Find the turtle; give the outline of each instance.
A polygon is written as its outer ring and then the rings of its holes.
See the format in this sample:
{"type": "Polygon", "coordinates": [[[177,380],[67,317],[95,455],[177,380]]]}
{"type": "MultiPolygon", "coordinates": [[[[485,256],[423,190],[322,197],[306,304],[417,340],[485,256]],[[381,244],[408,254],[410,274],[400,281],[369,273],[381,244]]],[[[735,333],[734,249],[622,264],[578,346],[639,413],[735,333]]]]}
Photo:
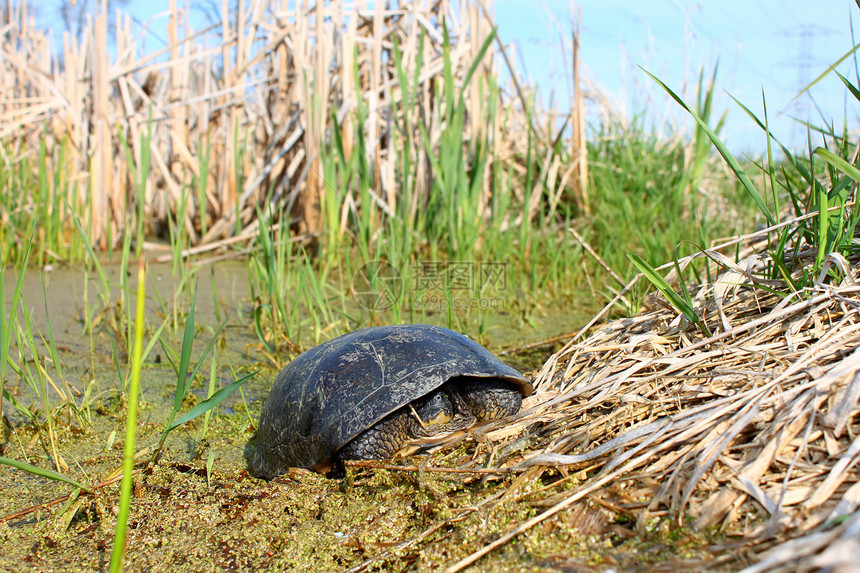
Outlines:
{"type": "Polygon", "coordinates": [[[519,411],[523,397],[532,393],[533,387],[524,376],[467,336],[446,328],[430,325],[391,325],[360,329],[319,345],[299,355],[277,374],[262,410],[254,447],[248,462],[251,475],[268,479],[284,473],[291,467],[306,468],[324,472],[341,467],[344,459],[386,459],[416,437],[438,435],[469,427],[480,421],[501,418],[519,411]]]}

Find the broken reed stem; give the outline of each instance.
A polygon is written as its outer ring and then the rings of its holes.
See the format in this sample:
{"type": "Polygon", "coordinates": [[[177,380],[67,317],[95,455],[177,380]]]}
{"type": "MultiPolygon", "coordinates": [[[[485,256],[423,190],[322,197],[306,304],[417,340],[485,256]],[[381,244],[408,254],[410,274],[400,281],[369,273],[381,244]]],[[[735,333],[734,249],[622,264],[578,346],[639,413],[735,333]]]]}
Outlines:
{"type": "Polygon", "coordinates": [[[626,284],[614,271],[585,240],[572,226],[568,230],[576,239],[580,244],[592,257],[597,263],[601,265],[608,274],[622,287],[627,288],[626,284]]]}

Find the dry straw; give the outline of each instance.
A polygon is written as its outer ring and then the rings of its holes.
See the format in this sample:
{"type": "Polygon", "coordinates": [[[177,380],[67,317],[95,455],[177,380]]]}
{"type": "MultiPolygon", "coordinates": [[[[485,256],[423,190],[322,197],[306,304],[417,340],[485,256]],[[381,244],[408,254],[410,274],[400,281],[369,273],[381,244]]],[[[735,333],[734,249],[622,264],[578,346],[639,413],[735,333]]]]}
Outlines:
{"type": "MultiPolygon", "coordinates": [[[[656,298],[653,310],[634,317],[609,321],[580,342],[573,340],[549,359],[535,380],[537,391],[512,427],[490,425],[477,432],[505,443],[484,456],[463,461],[462,467],[496,466],[532,471],[532,480],[550,468],[581,477],[581,485],[533,502],[547,509],[530,520],[512,526],[506,534],[448,569],[458,571],[533,526],[584,499],[599,501],[606,489],[629,492],[625,503],[613,502],[635,518],[640,533],[652,526],[654,517],[670,516],[678,525],[715,529],[736,539],[735,547],[745,547],[761,562],[748,571],[794,570],[841,564],[860,550],[858,531],[860,428],[856,417],[860,395],[860,293],[857,266],[860,254],[850,260],[832,254],[812,287],[801,292],[777,292],[761,277],[769,263],[765,231],[742,238],[746,245],[737,264],[719,254],[720,247],[695,255],[716,263],[723,270],[714,283],[696,287],[694,301],[714,336],[706,338],[673,308],[656,298]],[[827,270],[842,278],[838,285],[824,283],[827,270]]],[[[798,252],[796,279],[811,265],[815,251],[798,252]]]]}

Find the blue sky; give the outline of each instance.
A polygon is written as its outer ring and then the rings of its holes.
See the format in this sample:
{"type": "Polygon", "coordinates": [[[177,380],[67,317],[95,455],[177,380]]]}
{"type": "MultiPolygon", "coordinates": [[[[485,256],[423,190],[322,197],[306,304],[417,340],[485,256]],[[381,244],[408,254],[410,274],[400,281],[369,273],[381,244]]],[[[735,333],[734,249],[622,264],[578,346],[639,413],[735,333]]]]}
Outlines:
{"type": "MultiPolygon", "coordinates": [[[[762,118],[762,89],[765,92],[771,129],[781,141],[793,147],[805,145],[807,131],[789,117],[810,118],[815,125],[822,124],[817,108],[840,129],[847,119],[849,128],[857,128],[860,108],[833,74],[812,89],[810,95],[794,99],[803,83],[814,79],[853,47],[849,17],[860,26],[860,11],[853,0],[707,0],[575,0],[582,13],[581,56],[585,75],[627,118],[644,111],[646,124],[669,133],[692,130],[692,122],[638,66],[648,70],[692,103],[700,68],[709,77],[718,61],[716,113],[729,112],[722,136],[733,151],[761,152],[766,144],[761,131],[725,93],[736,97],[762,118]]],[[[501,40],[515,48],[518,70],[539,85],[544,102],[552,91],[561,111],[567,109],[569,80],[570,4],[569,0],[498,0],[494,7],[501,40]]],[[[153,32],[164,38],[165,17],[151,21],[154,14],[166,12],[169,2],[132,0],[119,8],[151,23],[153,32]]],[[[857,83],[852,58],[837,69],[857,83]]],[[[587,116],[593,133],[601,118],[595,106],[587,116]]],[[[151,49],[163,46],[154,37],[145,44],[151,49]]],[[[55,41],[57,46],[62,44],[58,33],[55,41]]]]}
{"type": "MultiPolygon", "coordinates": [[[[762,132],[726,94],[731,94],[762,118],[762,89],[766,100],[771,129],[781,141],[791,146],[805,145],[807,131],[789,117],[809,118],[816,126],[822,123],[815,106],[841,129],[847,116],[849,128],[857,128],[860,108],[835,76],[831,76],[811,89],[812,100],[807,95],[794,100],[804,82],[812,81],[860,41],[860,10],[853,0],[826,0],[819,2],[792,0],[716,0],[695,2],[680,0],[580,0],[575,3],[582,12],[581,57],[588,78],[597,85],[628,115],[646,110],[650,125],[690,130],[691,122],[637,66],[648,70],[692,103],[700,68],[709,76],[718,62],[716,112],[728,111],[727,123],[722,135],[733,151],[763,151],[765,142],[762,132]],[[856,41],[852,43],[850,17],[858,28],[856,41]]],[[[497,2],[496,18],[502,40],[515,45],[531,79],[538,82],[542,91],[556,90],[556,99],[567,102],[567,62],[562,56],[561,35],[569,45],[571,15],[569,1],[514,0],[497,2]]],[[[857,83],[852,58],[836,69],[857,83]]],[[[593,110],[588,120],[593,124],[597,119],[593,110]]]]}

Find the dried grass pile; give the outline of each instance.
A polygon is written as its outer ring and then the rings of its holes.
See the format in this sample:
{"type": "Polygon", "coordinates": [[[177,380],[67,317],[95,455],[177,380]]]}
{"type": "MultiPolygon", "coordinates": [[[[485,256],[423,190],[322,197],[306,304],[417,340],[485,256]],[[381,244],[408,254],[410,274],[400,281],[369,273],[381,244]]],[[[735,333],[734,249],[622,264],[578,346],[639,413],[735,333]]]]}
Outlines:
{"type": "MultiPolygon", "coordinates": [[[[580,486],[557,493],[538,504],[549,508],[452,568],[460,568],[563,509],[606,488],[628,492],[624,512],[635,516],[638,531],[648,528],[655,517],[670,516],[678,524],[698,529],[711,528],[733,540],[748,560],[760,561],[748,571],[805,570],[828,566],[847,567],[860,554],[860,483],[860,421],[857,416],[860,391],[860,313],[859,254],[848,261],[840,255],[830,255],[820,276],[809,282],[815,286],[796,292],[784,291],[784,283],[762,279],[771,264],[764,231],[747,238],[751,242],[737,265],[714,250],[696,254],[723,267],[715,282],[695,288],[694,303],[713,334],[708,338],[667,303],[636,317],[610,321],[579,342],[571,342],[550,358],[536,378],[537,393],[519,419],[520,437],[498,449],[493,465],[543,472],[550,467],[587,477],[580,486]]],[[[794,253],[795,281],[807,273],[816,253],[810,249],[794,253]]],[[[716,565],[734,557],[717,558],[716,565]]]]}

